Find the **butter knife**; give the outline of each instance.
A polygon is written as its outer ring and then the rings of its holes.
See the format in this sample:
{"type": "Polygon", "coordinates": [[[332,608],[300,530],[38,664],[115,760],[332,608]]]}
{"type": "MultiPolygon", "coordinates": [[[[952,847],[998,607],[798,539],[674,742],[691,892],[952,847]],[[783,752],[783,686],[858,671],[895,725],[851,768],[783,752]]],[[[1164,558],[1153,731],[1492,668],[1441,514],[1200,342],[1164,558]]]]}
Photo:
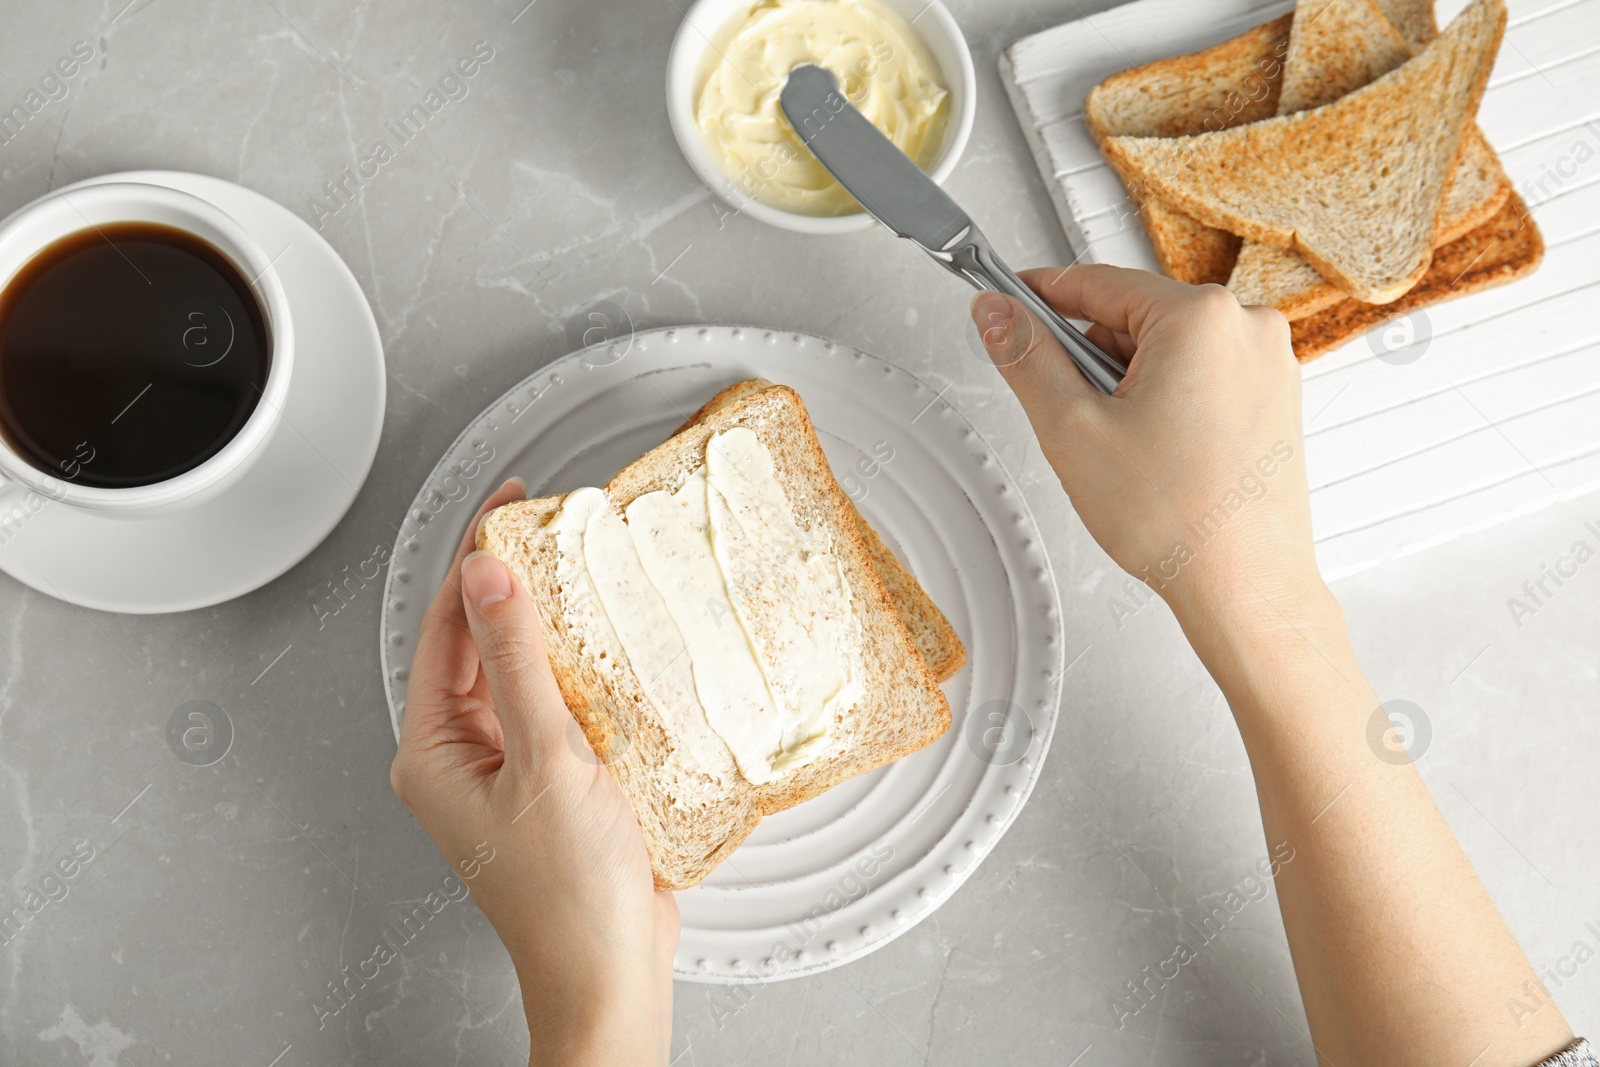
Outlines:
{"type": "Polygon", "coordinates": [[[1002,292],[1025,304],[1052,333],[1090,383],[1109,396],[1126,373],[1126,367],[1087,338],[1029,288],[1000,259],[976,224],[935,182],[862,115],[839,90],[833,74],[821,67],[807,64],[791,70],[780,96],[781,109],[803,142],[840,184],[870,213],[899,237],[910,239],[939,264],[977,288],[1002,292]]]}

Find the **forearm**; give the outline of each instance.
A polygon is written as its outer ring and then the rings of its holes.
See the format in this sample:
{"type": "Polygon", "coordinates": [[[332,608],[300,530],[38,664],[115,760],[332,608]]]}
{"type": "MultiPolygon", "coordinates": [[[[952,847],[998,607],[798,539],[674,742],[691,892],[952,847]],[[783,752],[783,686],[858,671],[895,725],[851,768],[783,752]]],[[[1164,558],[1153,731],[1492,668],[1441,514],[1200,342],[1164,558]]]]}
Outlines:
{"type": "Polygon", "coordinates": [[[673,1002],[672,963],[677,939],[675,922],[668,937],[658,929],[667,911],[659,899],[648,905],[657,913],[653,921],[645,917],[608,931],[597,913],[562,886],[540,894],[550,903],[536,911],[495,909],[508,917],[496,927],[515,965],[530,1035],[530,1067],[584,1067],[625,1063],[648,1067],[667,1064],[670,1054],[673,1002]]]}
{"type": "Polygon", "coordinates": [[[1432,1062],[1514,1067],[1532,1065],[1572,1040],[1568,1025],[1543,990],[1411,763],[1382,760],[1369,743],[1369,723],[1379,705],[1354,656],[1338,605],[1318,578],[1277,587],[1271,602],[1249,589],[1219,609],[1175,607],[1188,635],[1230,702],[1252,764],[1268,843],[1287,842],[1294,855],[1276,878],[1280,905],[1314,1042],[1325,1061],[1340,1065],[1432,1062]],[[1507,1009],[1510,998],[1543,1007],[1518,1021],[1507,1009]]]}
{"type": "Polygon", "coordinates": [[[643,968],[600,968],[591,954],[575,954],[564,961],[518,961],[517,969],[530,1036],[530,1067],[583,1067],[624,1063],[644,1065],[666,1064],[669,1055],[671,1027],[671,976],[647,973],[643,968]]]}

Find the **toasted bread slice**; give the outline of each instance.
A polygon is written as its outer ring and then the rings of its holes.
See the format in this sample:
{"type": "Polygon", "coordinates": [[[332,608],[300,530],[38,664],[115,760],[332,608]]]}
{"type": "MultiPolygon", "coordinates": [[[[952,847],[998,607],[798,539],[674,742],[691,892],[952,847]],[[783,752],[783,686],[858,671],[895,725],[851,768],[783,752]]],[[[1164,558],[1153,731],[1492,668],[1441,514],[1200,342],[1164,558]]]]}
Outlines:
{"type": "Polygon", "coordinates": [[[1294,11],[1289,50],[1278,105],[1279,115],[1320,107],[1369,84],[1411,58],[1413,50],[1383,16],[1372,0],[1299,0],[1294,11]]]}
{"type": "Polygon", "coordinates": [[[1385,18],[1401,35],[1415,52],[1420,52],[1437,37],[1438,31],[1433,0],[1375,0],[1385,18]]]}
{"type": "MultiPolygon", "coordinates": [[[[1086,126],[1101,147],[1110,136],[1174,137],[1221,129],[1275,115],[1292,16],[1286,15],[1200,52],[1153,62],[1112,75],[1091,90],[1084,104],[1086,126]]],[[[1240,246],[1240,237],[1200,222],[1148,190],[1131,169],[1108,157],[1136,206],[1162,272],[1190,284],[1227,282],[1240,246]]]]}
{"type": "MultiPolygon", "coordinates": [[[[1280,115],[1325,105],[1367,84],[1408,60],[1415,50],[1385,17],[1374,0],[1302,0],[1297,4],[1278,105],[1280,115]]],[[[1227,285],[1242,303],[1273,306],[1292,321],[1338,303],[1347,296],[1294,251],[1245,240],[1227,285]]],[[[1474,125],[1442,207],[1437,245],[1451,242],[1491,218],[1511,192],[1511,186],[1491,148],[1474,125]]]]}
{"type": "MultiPolygon", "coordinates": [[[[1099,144],[1111,136],[1173,136],[1232,127],[1276,113],[1291,39],[1291,15],[1287,15],[1197,53],[1155,61],[1113,75],[1091,90],[1085,105],[1086,126],[1099,144]]],[[[1240,237],[1200,222],[1153,194],[1110,159],[1137,206],[1160,269],[1170,277],[1193,284],[1229,283],[1242,250],[1240,237]]],[[[1481,133],[1471,140],[1446,197],[1438,244],[1454,240],[1492,217],[1510,191],[1510,183],[1481,133]]],[[[1284,271],[1281,284],[1272,278],[1239,294],[1243,302],[1270,304],[1294,320],[1336,304],[1347,296],[1295,253],[1252,242],[1250,254],[1265,261],[1250,272],[1284,271]]],[[[1394,24],[1414,52],[1437,36],[1430,0],[1377,0],[1383,16],[1394,24]]]]}
{"type": "Polygon", "coordinates": [[[703,461],[711,435],[737,427],[748,427],[769,452],[798,527],[825,535],[841,567],[862,636],[859,666],[866,692],[833,722],[824,749],[813,761],[759,786],[734,773],[718,776],[703,770],[690,754],[681,728],[654,705],[610,627],[599,627],[568,598],[558,577],[559,551],[549,524],[563,503],[559,496],[516,502],[490,512],[479,526],[477,545],[501,558],[517,576],[540,611],[552,671],[564,699],[593,751],[607,764],[638,817],[658,888],[681,889],[698,883],[745,839],[763,816],[789,808],[849,778],[912,753],[941,736],[951,723],[950,709],[935,678],[904,627],[857,528],[851,504],[834,479],[799,396],[779,385],[722,405],[618,473],[604,489],[612,506],[619,508],[654,490],[676,490],[703,461]]]}
{"type": "Polygon", "coordinates": [[[1370,84],[1322,107],[1219,131],[1180,138],[1111,137],[1102,145],[1105,152],[1163,198],[1202,221],[1261,242],[1297,251],[1323,275],[1357,298],[1380,304],[1396,299],[1425,274],[1439,228],[1440,208],[1466,143],[1466,133],[1481,96],[1503,33],[1506,15],[1503,0],[1475,0],[1426,51],[1370,84]],[[1264,172],[1265,159],[1283,168],[1264,172]]]}
{"type": "MultiPolygon", "coordinates": [[[[967,661],[964,645],[946,618],[910,571],[902,564],[879,535],[860,514],[853,501],[850,505],[856,526],[890,595],[896,611],[934,675],[942,683],[957,674],[967,661]]],[[[680,433],[702,421],[715,411],[734,401],[777,386],[765,379],[755,378],[733,384],[716,394],[676,432],[680,433]]]]}
{"type": "Polygon", "coordinates": [[[1331,350],[1389,320],[1418,309],[1513,281],[1534,271],[1542,260],[1544,249],[1542,238],[1522,199],[1513,192],[1493,218],[1466,235],[1436,250],[1429,269],[1421,281],[1398,300],[1380,305],[1346,299],[1328,309],[1290,324],[1294,350],[1299,361],[1308,361],[1331,350]]]}

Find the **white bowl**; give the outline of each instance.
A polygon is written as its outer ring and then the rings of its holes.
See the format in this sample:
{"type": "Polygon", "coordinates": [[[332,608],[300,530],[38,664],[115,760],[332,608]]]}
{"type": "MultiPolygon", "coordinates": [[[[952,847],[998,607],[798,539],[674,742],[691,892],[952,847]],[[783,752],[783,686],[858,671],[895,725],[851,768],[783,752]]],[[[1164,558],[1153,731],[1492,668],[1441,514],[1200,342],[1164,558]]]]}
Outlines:
{"type": "MultiPolygon", "coordinates": [[[[751,6],[753,0],[695,0],[674,37],[667,69],[667,109],[674,135],[687,161],[708,187],[734,210],[775,226],[802,233],[833,234],[860,231],[876,221],[864,211],[840,216],[815,216],[780,210],[739,194],[707,153],[694,117],[695,81],[711,39],[737,10],[751,6]]],[[[941,184],[953,171],[967,143],[974,120],[976,79],[970,49],[956,22],[940,0],[877,0],[883,7],[905,19],[937,60],[950,95],[950,117],[943,149],[930,173],[941,184]]]]}

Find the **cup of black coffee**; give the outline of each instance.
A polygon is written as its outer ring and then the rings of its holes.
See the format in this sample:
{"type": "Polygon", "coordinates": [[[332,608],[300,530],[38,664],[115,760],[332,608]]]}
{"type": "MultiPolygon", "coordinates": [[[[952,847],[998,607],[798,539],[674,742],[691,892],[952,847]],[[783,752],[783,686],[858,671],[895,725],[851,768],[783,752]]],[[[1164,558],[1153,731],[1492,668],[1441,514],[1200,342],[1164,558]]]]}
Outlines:
{"type": "Polygon", "coordinates": [[[293,361],[293,333],[287,300],[271,259],[234,219],[204,200],[166,187],[137,183],[108,183],[55,192],[32,202],[0,224],[0,508],[16,507],[18,494],[122,516],[143,517],[191,506],[236,482],[263,450],[282,418],[293,361]]]}

